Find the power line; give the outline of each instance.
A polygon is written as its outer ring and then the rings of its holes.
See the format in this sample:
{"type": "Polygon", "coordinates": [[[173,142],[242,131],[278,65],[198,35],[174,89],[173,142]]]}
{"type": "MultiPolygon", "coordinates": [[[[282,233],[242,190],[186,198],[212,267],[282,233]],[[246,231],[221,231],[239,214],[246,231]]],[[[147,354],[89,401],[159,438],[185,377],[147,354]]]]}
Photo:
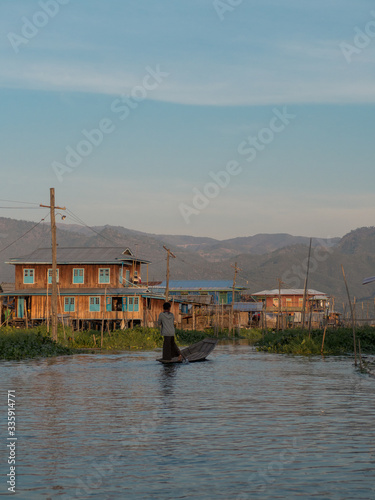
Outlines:
{"type": "Polygon", "coordinates": [[[69,209],[67,209],[67,213],[79,224],[89,229],[99,236],[113,244],[113,241],[108,238],[89,226],[81,219],[76,215],[69,209]]]}
{"type": "Polygon", "coordinates": [[[33,202],[17,201],[1,199],[0,198],[0,202],[15,203],[25,204],[30,205],[36,205],[40,206],[38,205],[40,204],[33,202]]]}
{"type": "Polygon", "coordinates": [[[43,218],[36,224],[27,231],[26,232],[4,248],[0,249],[0,253],[4,251],[18,241],[24,237],[34,229],[40,224],[47,218],[48,214],[43,218]]]}

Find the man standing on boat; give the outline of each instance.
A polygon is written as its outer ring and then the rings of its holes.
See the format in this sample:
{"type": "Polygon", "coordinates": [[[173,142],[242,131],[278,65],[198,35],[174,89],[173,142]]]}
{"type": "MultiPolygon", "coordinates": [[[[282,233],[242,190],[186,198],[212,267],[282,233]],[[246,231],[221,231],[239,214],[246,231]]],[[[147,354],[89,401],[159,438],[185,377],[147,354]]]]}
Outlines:
{"type": "Polygon", "coordinates": [[[164,338],[163,347],[163,358],[161,359],[168,361],[175,357],[178,357],[178,361],[182,361],[182,356],[180,351],[175,341],[174,315],[170,312],[171,308],[170,302],[165,302],[163,305],[163,312],[159,314],[158,323],[161,329],[161,334],[164,338]]]}

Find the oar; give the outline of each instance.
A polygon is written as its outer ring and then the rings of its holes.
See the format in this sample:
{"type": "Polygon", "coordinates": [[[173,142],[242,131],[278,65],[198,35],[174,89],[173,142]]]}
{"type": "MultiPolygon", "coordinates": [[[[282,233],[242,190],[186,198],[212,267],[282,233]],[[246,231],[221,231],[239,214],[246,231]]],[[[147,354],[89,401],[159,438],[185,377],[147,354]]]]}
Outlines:
{"type": "Polygon", "coordinates": [[[180,349],[180,353],[183,358],[183,359],[185,363],[189,363],[189,361],[180,349]]]}

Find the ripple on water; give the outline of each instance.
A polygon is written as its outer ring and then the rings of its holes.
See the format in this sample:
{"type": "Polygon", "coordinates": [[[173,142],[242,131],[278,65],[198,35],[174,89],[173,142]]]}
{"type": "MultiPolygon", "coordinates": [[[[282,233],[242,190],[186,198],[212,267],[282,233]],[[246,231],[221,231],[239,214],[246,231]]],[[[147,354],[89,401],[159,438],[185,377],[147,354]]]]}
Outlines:
{"type": "Polygon", "coordinates": [[[257,353],[250,347],[231,344],[217,347],[206,363],[163,366],[156,362],[157,352],[87,355],[21,362],[5,362],[0,365],[1,379],[17,393],[17,486],[20,498],[174,499],[179,498],[224,499],[327,498],[331,499],[374,498],[375,429],[373,424],[375,411],[374,380],[355,371],[350,358],[306,358],[257,353]]]}

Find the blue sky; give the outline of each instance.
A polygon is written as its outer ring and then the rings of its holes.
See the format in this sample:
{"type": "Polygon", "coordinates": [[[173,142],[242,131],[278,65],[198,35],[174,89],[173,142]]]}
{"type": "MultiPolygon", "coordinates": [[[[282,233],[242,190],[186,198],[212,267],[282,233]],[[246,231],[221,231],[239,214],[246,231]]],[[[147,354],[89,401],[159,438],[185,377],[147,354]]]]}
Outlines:
{"type": "MultiPolygon", "coordinates": [[[[368,0],[242,0],[2,0],[0,22],[1,164],[2,168],[1,199],[48,203],[50,186],[56,188],[56,203],[66,206],[90,225],[115,224],[146,232],[208,236],[220,239],[263,233],[287,232],[291,234],[323,237],[340,236],[357,227],[373,225],[375,210],[374,192],[375,68],[375,6],[368,0]],[[74,149],[76,165],[66,156],[74,149]],[[222,185],[213,179],[222,171],[222,185]],[[236,164],[235,174],[225,169],[236,164]]],[[[39,210],[0,209],[0,216],[38,220],[45,214],[39,210]]]]}

